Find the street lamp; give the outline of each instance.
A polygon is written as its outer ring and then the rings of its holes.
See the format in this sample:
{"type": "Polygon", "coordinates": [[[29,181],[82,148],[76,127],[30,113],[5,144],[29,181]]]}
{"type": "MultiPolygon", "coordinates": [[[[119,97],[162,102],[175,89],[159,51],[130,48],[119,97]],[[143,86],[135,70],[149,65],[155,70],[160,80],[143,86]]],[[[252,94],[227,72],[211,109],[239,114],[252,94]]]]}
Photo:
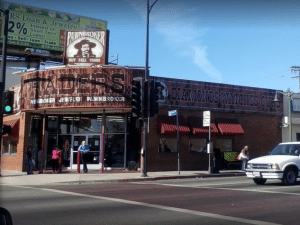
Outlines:
{"type": "Polygon", "coordinates": [[[291,111],[291,107],[292,97],[294,93],[288,89],[289,90],[285,93],[286,92],[276,91],[275,97],[273,101],[274,103],[278,103],[282,101],[278,98],[278,93],[283,94],[281,95],[287,96],[288,100],[288,121],[289,135],[289,139],[292,143],[292,128],[291,111]]]}
{"type": "Polygon", "coordinates": [[[148,98],[145,102],[145,97],[149,98],[149,82],[147,82],[149,79],[149,62],[148,64],[149,58],[149,15],[153,7],[159,0],[155,0],[153,4],[151,5],[149,4],[149,0],[147,0],[147,9],[146,28],[147,26],[146,33],[146,49],[145,68],[145,75],[143,89],[148,91],[147,95],[144,90],[144,98],[143,104],[147,101],[147,105],[143,105],[143,108],[146,109],[147,112],[143,119],[143,148],[142,146],[143,154],[143,162],[142,173],[142,177],[147,177],[147,165],[146,161],[147,145],[147,137],[148,123],[148,119],[147,115],[149,114],[149,104],[148,98]],[[148,85],[146,89],[145,86],[148,85]]]}

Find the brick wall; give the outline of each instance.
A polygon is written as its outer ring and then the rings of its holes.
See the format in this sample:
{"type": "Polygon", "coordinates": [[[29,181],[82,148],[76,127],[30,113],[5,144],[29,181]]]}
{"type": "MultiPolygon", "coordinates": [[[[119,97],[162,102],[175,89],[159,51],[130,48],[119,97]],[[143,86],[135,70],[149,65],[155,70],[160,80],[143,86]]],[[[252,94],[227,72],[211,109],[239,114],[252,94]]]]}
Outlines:
{"type": "MultiPolygon", "coordinates": [[[[213,123],[215,118],[237,119],[246,134],[231,136],[220,135],[212,136],[212,140],[214,143],[217,139],[224,138],[232,139],[233,143],[232,147],[234,152],[235,151],[239,152],[245,145],[249,146],[250,159],[267,154],[271,150],[279,143],[281,142],[281,130],[280,126],[281,120],[281,116],[264,114],[248,113],[233,113],[215,112],[211,112],[212,121],[213,123]]],[[[159,138],[163,136],[158,133],[157,124],[157,115],[150,119],[149,127],[150,131],[148,135],[147,164],[147,171],[158,171],[177,170],[178,166],[177,153],[159,153],[158,148],[159,138]]],[[[180,135],[180,164],[181,170],[208,170],[208,154],[206,153],[189,152],[189,139],[195,137],[191,134],[180,135]]],[[[204,111],[200,110],[180,109],[178,114],[185,117],[186,120],[188,116],[197,116],[202,117],[204,111]]],[[[168,115],[168,111],[173,109],[160,108],[159,115],[168,115]]]]}
{"type": "MultiPolygon", "coordinates": [[[[2,151],[1,154],[1,170],[21,171],[25,171],[26,169],[25,163],[24,144],[26,139],[25,134],[29,134],[30,125],[29,127],[30,119],[30,115],[29,115],[24,112],[19,115],[15,115],[9,116],[4,117],[3,121],[7,121],[16,119],[20,119],[19,130],[19,138],[17,144],[17,150],[16,154],[2,154],[2,151]]],[[[0,149],[3,149],[3,145],[2,148],[0,149]]]]}

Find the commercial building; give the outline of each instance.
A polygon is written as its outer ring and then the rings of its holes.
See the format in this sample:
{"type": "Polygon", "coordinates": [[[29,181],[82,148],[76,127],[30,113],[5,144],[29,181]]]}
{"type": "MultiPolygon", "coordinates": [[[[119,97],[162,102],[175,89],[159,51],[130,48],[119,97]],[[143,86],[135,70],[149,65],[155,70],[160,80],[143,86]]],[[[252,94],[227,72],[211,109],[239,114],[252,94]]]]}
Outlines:
{"type": "MultiPolygon", "coordinates": [[[[89,169],[101,170],[102,166],[106,169],[139,169],[143,165],[142,142],[142,132],[140,120],[131,116],[131,83],[134,77],[144,77],[144,70],[139,68],[104,65],[102,66],[68,66],[29,72],[21,76],[21,83],[13,88],[15,95],[14,115],[4,117],[4,124],[11,126],[12,130],[11,134],[3,136],[1,163],[2,170],[26,171],[24,148],[33,146],[33,158],[37,161],[37,151],[43,147],[47,155],[45,162],[45,168],[51,169],[51,152],[56,144],[63,150],[63,166],[68,169],[76,169],[77,148],[84,139],[90,147],[88,165],[89,169]],[[104,156],[104,166],[100,163],[104,156]]],[[[168,117],[169,110],[178,109],[179,127],[179,146],[181,170],[206,170],[208,166],[208,156],[206,148],[209,132],[208,127],[203,127],[203,111],[211,111],[211,140],[214,146],[218,144],[223,154],[224,160],[230,163],[236,155],[245,145],[249,146],[250,156],[255,157],[265,154],[282,140],[281,126],[283,111],[282,104],[276,104],[272,102],[275,96],[276,90],[240,86],[196,81],[165,78],[153,76],[149,78],[156,81],[160,84],[159,99],[159,113],[149,119],[149,125],[147,147],[147,171],[178,170],[178,161],[175,117],[168,117]]]]}

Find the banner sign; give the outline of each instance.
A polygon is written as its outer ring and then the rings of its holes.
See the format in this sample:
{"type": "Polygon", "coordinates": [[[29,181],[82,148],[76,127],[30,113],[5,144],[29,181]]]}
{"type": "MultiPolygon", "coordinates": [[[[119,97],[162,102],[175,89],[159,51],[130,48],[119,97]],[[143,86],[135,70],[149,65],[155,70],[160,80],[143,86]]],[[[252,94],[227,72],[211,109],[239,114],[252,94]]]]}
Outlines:
{"type": "Polygon", "coordinates": [[[70,65],[82,65],[89,66],[96,65],[107,64],[106,60],[107,52],[107,30],[96,30],[92,31],[66,31],[65,58],[65,64],[70,65]]]}
{"type": "Polygon", "coordinates": [[[278,104],[273,102],[277,90],[250,87],[206,82],[174,79],[159,77],[152,77],[156,82],[160,82],[162,88],[160,89],[159,98],[160,106],[191,108],[207,110],[214,110],[232,112],[253,112],[277,114],[282,114],[283,112],[282,102],[278,104]]]}
{"type": "Polygon", "coordinates": [[[64,107],[88,107],[131,108],[131,79],[136,76],[142,76],[145,70],[114,68],[96,68],[82,67],[80,68],[74,68],[52,69],[41,71],[30,72],[21,76],[21,100],[20,109],[38,109],[64,107]]]}
{"type": "MultiPolygon", "coordinates": [[[[2,10],[9,10],[8,42],[9,45],[13,45],[38,49],[57,51],[63,52],[65,40],[65,30],[79,30],[102,29],[107,29],[107,22],[105,21],[65,13],[39,8],[3,1],[0,1],[0,6],[2,10]]],[[[0,14],[0,42],[3,41],[5,19],[3,11],[0,14]]]]}

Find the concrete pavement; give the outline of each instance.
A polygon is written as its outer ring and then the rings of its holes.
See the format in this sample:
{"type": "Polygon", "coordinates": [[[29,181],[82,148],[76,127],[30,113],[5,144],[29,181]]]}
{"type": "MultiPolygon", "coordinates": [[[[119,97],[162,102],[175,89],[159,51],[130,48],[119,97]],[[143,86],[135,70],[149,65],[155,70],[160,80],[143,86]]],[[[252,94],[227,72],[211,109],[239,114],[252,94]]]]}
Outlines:
{"type": "Polygon", "coordinates": [[[54,174],[49,171],[45,171],[45,173],[41,174],[36,173],[32,175],[28,175],[24,172],[1,171],[0,183],[3,185],[48,185],[53,184],[76,183],[87,183],[102,182],[113,181],[118,182],[141,181],[167,179],[197,178],[216,177],[239,176],[245,176],[245,172],[238,170],[222,171],[218,174],[209,174],[208,171],[180,171],[180,175],[178,171],[147,172],[147,177],[142,177],[142,173],[139,171],[131,171],[117,170],[100,173],[99,170],[95,171],[89,170],[89,173],[76,173],[76,171],[63,171],[63,173],[58,174],[54,174]]]}

